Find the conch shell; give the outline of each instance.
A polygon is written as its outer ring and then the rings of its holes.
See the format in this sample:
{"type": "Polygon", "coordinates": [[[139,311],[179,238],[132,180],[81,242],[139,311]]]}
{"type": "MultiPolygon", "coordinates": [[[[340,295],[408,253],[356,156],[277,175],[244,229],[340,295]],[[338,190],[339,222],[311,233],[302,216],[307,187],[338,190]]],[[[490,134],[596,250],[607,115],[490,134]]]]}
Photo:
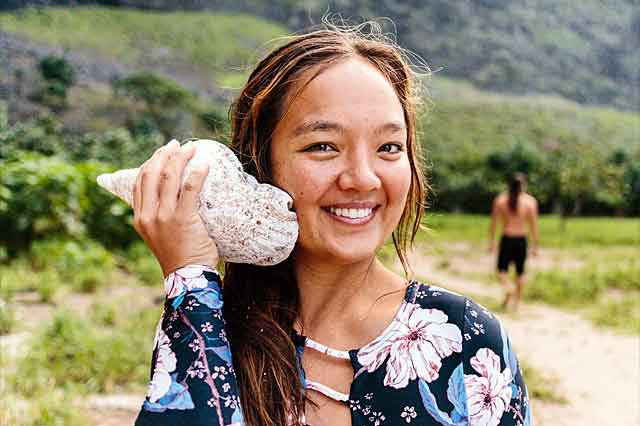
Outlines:
{"type": "MultiPolygon", "coordinates": [[[[204,163],[209,165],[208,175],[205,179],[199,199],[198,211],[210,236],[215,242],[221,259],[232,263],[246,263],[258,265],[273,265],[281,262],[289,256],[294,247],[298,234],[298,224],[295,212],[289,210],[293,204],[293,200],[286,192],[268,184],[261,184],[251,175],[244,172],[238,159],[230,149],[221,143],[212,140],[198,139],[187,142],[196,146],[196,151],[186,166],[182,179],[182,186],[195,166],[204,163]]],[[[97,181],[100,186],[122,199],[131,206],[133,202],[133,189],[140,168],[119,170],[115,172],[98,176],[97,181]]]]}

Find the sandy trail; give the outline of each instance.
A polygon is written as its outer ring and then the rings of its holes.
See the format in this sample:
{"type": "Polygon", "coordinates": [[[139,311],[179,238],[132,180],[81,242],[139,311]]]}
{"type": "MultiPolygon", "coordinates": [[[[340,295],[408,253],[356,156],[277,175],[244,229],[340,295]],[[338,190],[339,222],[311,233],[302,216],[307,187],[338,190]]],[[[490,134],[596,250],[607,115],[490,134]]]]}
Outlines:
{"type": "MultiPolygon", "coordinates": [[[[562,311],[545,305],[524,303],[517,314],[500,314],[519,357],[546,376],[558,379],[556,393],[567,398],[567,404],[563,405],[533,401],[536,426],[595,426],[640,425],[640,337],[619,334],[609,330],[595,327],[589,322],[576,314],[562,311]]],[[[425,255],[423,249],[410,254],[410,262],[418,279],[434,284],[471,297],[477,295],[501,300],[502,294],[499,287],[471,280],[438,268],[441,261],[437,257],[425,255]]]]}

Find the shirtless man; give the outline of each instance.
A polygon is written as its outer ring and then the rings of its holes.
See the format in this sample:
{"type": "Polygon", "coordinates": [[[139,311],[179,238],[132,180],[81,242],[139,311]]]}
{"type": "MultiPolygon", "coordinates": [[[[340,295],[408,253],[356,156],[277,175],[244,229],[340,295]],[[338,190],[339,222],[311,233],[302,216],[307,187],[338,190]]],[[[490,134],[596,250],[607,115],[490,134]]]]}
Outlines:
{"type": "Polygon", "coordinates": [[[530,233],[532,239],[531,254],[537,257],[538,247],[538,202],[534,197],[526,193],[526,179],[524,174],[515,173],[509,181],[509,191],[500,194],[493,200],[491,223],[489,229],[489,249],[490,253],[495,253],[495,237],[496,225],[498,218],[502,223],[502,236],[500,240],[497,267],[499,280],[504,289],[506,294],[503,305],[505,309],[511,308],[516,311],[521,300],[523,287],[525,280],[524,269],[527,252],[527,237],[530,233]],[[514,262],[516,269],[515,287],[509,282],[508,271],[509,265],[514,262]]]}

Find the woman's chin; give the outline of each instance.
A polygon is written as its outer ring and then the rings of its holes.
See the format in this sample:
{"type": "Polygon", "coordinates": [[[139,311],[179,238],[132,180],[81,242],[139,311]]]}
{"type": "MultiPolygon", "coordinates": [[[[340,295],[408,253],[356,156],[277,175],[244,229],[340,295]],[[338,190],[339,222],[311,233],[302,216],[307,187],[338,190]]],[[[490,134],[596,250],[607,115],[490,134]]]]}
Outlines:
{"type": "Polygon", "coordinates": [[[372,243],[370,244],[350,245],[346,245],[334,247],[326,252],[327,256],[333,258],[335,262],[339,262],[341,264],[350,264],[369,260],[376,255],[377,245],[372,243]]]}

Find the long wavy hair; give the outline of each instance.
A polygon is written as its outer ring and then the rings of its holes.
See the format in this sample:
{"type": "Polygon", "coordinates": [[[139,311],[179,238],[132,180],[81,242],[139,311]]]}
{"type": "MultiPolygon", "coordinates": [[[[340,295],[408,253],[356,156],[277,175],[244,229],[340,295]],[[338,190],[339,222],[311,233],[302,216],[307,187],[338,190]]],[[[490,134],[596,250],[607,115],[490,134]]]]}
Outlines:
{"type": "MultiPolygon", "coordinates": [[[[337,26],[324,22],[322,27],[303,34],[287,37],[285,43],[274,49],[258,63],[230,109],[231,127],[231,146],[248,172],[264,183],[272,183],[270,149],[273,132],[286,110],[284,100],[306,71],[314,69],[321,73],[323,67],[352,58],[364,58],[376,67],[393,87],[402,105],[407,129],[407,148],[411,171],[411,181],[405,207],[392,237],[396,251],[407,275],[409,268],[406,254],[419,228],[426,197],[426,185],[416,133],[416,110],[419,98],[415,81],[417,74],[406,51],[385,36],[376,22],[369,21],[356,26],[337,26]]],[[[296,349],[291,338],[298,307],[299,295],[294,271],[295,249],[293,254],[281,264],[266,267],[245,264],[225,263],[223,293],[225,301],[224,315],[240,392],[241,405],[246,423],[251,426],[275,426],[298,425],[304,410],[305,398],[300,376],[296,349]]],[[[421,70],[429,69],[423,64],[421,70]]]]}

